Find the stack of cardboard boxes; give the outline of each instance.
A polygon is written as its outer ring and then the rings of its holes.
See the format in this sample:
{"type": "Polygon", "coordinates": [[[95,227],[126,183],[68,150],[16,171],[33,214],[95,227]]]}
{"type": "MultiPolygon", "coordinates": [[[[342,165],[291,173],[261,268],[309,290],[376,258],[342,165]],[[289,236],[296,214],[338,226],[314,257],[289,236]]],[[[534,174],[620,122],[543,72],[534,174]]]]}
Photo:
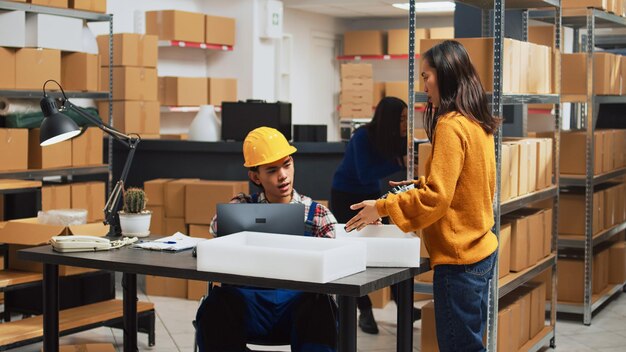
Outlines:
{"type": "Polygon", "coordinates": [[[626,16],[626,3],[622,0],[563,0],[560,6],[564,9],[582,9],[586,8],[591,7],[609,12],[619,16],[626,16]]]}
{"type": "Polygon", "coordinates": [[[221,106],[222,102],[227,101],[237,101],[237,80],[232,78],[216,78],[194,77],[179,77],[165,76],[159,78],[158,82],[159,90],[158,100],[162,106],[191,106],[208,105],[221,106]]]}
{"type": "MultiPolygon", "coordinates": [[[[208,228],[215,213],[217,203],[227,203],[238,193],[249,193],[248,181],[211,181],[195,179],[156,179],[144,182],[144,187],[148,200],[147,208],[153,212],[151,226],[151,233],[166,235],[170,235],[178,231],[193,237],[212,238],[208,228]]],[[[149,276],[146,279],[146,290],[148,294],[169,296],[192,299],[197,299],[206,293],[206,282],[165,278],[149,276]]]]}
{"type": "Polygon", "coordinates": [[[158,36],[160,40],[215,44],[232,47],[235,43],[236,22],[234,18],[215,16],[198,13],[174,10],[165,10],[161,11],[150,11],[146,12],[146,33],[158,36]]]}
{"type": "Polygon", "coordinates": [[[372,109],[374,105],[374,89],[372,64],[354,64],[350,63],[341,65],[341,77],[340,118],[367,118],[372,117],[372,109]]]}
{"type": "MultiPolygon", "coordinates": [[[[135,133],[147,135],[158,135],[160,128],[160,119],[159,104],[157,98],[157,66],[158,45],[156,36],[127,33],[121,33],[113,35],[113,66],[112,70],[113,88],[113,127],[125,133],[135,133]]],[[[109,91],[109,35],[97,37],[101,61],[101,90],[109,91]]],[[[109,102],[105,101],[98,104],[101,116],[106,120],[109,115],[109,102]]]]}

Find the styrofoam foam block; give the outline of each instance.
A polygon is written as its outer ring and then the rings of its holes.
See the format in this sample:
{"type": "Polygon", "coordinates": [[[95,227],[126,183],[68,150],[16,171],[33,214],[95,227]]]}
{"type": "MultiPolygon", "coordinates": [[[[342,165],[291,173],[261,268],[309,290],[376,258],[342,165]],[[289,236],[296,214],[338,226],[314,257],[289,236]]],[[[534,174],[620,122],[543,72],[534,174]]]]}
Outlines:
{"type": "Polygon", "coordinates": [[[404,233],[396,225],[370,225],[359,231],[354,231],[346,233],[344,224],[336,224],[336,237],[340,239],[364,242],[367,246],[367,258],[366,262],[368,267],[420,267],[420,238],[415,236],[411,233],[404,233]]]}
{"type": "Polygon", "coordinates": [[[82,51],[83,42],[82,38],[83,30],[83,21],[80,19],[51,15],[46,14],[26,13],[26,47],[33,47],[78,52],[82,51]]]}
{"type": "Polygon", "coordinates": [[[9,47],[15,47],[20,48],[25,46],[26,41],[25,37],[26,23],[26,13],[23,11],[0,11],[0,46],[9,47]]]}
{"type": "Polygon", "coordinates": [[[197,270],[269,278],[320,283],[325,283],[366,270],[366,244],[355,241],[253,232],[245,231],[199,243],[197,247],[197,270]]]}

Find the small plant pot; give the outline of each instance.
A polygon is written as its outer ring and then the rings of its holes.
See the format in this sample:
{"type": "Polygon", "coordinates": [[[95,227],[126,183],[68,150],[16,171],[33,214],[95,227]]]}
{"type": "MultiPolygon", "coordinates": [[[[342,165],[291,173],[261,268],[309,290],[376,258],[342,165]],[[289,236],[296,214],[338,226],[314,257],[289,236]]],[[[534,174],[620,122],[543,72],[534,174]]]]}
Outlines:
{"type": "Polygon", "coordinates": [[[146,237],[150,235],[150,224],[152,212],[147,210],[140,213],[126,213],[123,211],[118,212],[120,220],[120,224],[122,232],[122,235],[126,236],[135,237],[146,237]]]}

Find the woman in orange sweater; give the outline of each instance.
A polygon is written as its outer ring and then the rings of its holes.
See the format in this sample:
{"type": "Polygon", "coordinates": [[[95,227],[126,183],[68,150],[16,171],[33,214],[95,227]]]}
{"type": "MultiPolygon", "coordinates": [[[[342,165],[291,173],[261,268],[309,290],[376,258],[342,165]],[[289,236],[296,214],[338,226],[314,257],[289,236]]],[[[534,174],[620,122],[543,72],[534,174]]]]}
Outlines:
{"type": "Polygon", "coordinates": [[[426,162],[426,174],[415,181],[392,182],[392,186],[414,183],[415,189],[379,200],[366,200],[351,207],[361,211],[346,224],[347,230],[360,230],[380,217],[389,216],[398,227],[406,232],[423,229],[423,240],[429,253],[434,273],[433,288],[438,345],[441,351],[485,351],[482,339],[486,324],[489,289],[498,241],[493,232],[494,218],[492,205],[494,196],[496,167],[493,135],[501,122],[491,115],[483,87],[464,47],[456,41],[445,41],[423,54],[421,74],[429,101],[424,117],[424,127],[433,146],[431,154],[426,162]]]}

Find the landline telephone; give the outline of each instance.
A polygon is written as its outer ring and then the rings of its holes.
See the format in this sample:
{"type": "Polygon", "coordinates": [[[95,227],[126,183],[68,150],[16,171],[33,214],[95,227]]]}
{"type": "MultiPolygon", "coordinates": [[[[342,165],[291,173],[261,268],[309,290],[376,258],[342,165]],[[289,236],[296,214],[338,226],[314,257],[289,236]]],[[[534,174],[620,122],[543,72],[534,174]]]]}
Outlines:
{"type": "Polygon", "coordinates": [[[94,236],[84,236],[79,235],[75,236],[54,236],[51,238],[50,243],[55,251],[62,252],[100,251],[118,248],[122,247],[122,246],[136,242],[139,238],[135,237],[125,237],[119,240],[114,240],[112,241],[106,238],[94,236]]]}

